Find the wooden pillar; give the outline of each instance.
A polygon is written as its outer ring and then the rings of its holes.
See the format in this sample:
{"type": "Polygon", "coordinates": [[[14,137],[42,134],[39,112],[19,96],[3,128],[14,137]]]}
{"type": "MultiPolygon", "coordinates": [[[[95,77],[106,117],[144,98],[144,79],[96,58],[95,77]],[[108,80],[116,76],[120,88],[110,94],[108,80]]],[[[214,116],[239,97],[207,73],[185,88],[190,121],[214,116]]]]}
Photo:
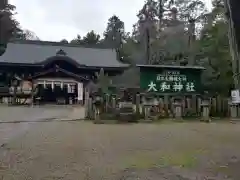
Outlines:
{"type": "Polygon", "coordinates": [[[55,86],[54,88],[55,85],[53,80],[51,83],[52,92],[53,90],[54,92],[54,90],[55,86]]]}
{"type": "Polygon", "coordinates": [[[35,89],[34,86],[34,82],[32,78],[31,81],[31,104],[33,107],[34,103],[34,93],[35,89]]]}
{"type": "Polygon", "coordinates": [[[15,105],[17,104],[17,80],[14,80],[13,85],[13,99],[12,104],[15,105]]]}
{"type": "Polygon", "coordinates": [[[46,81],[44,79],[43,84],[44,89],[46,89],[46,81]]]}

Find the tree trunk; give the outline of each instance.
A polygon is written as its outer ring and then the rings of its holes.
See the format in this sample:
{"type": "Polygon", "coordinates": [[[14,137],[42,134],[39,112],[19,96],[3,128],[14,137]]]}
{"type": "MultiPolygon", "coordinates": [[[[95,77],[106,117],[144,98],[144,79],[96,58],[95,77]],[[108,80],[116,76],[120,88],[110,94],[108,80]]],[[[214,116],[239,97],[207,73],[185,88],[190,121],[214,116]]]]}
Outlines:
{"type": "Polygon", "coordinates": [[[239,75],[239,71],[240,63],[238,58],[239,58],[237,47],[236,39],[235,38],[235,34],[234,30],[233,23],[231,16],[231,9],[229,4],[229,0],[224,0],[226,11],[229,12],[229,16],[231,17],[227,17],[228,19],[228,34],[230,50],[230,54],[232,58],[232,67],[234,83],[236,89],[238,89],[240,88],[239,75]]]}
{"type": "Polygon", "coordinates": [[[146,56],[147,64],[151,64],[150,55],[150,34],[149,29],[146,29],[146,42],[145,46],[146,50],[146,56]]]}
{"type": "Polygon", "coordinates": [[[193,66],[195,63],[195,54],[194,49],[195,33],[195,22],[193,21],[194,22],[189,22],[189,57],[188,61],[190,61],[187,63],[193,66]]]}

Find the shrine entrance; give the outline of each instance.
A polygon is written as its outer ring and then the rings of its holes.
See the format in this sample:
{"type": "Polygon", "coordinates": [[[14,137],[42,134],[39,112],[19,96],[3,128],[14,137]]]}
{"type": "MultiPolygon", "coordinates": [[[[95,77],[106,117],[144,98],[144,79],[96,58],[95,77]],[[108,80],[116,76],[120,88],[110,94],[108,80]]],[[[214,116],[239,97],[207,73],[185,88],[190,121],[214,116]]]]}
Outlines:
{"type": "Polygon", "coordinates": [[[84,98],[84,84],[88,82],[89,80],[84,73],[84,71],[82,71],[80,76],[79,74],[77,66],[81,66],[72,59],[65,55],[59,54],[57,52],[57,55],[49,58],[44,61],[43,65],[43,69],[38,73],[31,77],[34,84],[37,88],[37,92],[33,100],[36,101],[40,104],[50,104],[48,103],[57,104],[83,104],[84,98]]]}
{"type": "Polygon", "coordinates": [[[37,88],[38,90],[36,96],[36,98],[40,104],[77,104],[81,103],[82,100],[83,102],[83,96],[84,92],[83,88],[83,84],[74,80],[68,79],[49,79],[45,78],[47,79],[41,79],[37,80],[37,88]]]}

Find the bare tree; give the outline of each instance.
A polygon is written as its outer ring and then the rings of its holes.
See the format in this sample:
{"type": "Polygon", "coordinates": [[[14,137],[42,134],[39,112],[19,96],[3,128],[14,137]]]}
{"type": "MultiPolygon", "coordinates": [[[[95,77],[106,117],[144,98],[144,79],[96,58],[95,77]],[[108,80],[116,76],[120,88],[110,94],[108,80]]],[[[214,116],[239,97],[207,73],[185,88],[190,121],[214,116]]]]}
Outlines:
{"type": "Polygon", "coordinates": [[[23,30],[22,37],[22,39],[27,40],[40,40],[40,38],[33,32],[29,30],[23,30]]]}

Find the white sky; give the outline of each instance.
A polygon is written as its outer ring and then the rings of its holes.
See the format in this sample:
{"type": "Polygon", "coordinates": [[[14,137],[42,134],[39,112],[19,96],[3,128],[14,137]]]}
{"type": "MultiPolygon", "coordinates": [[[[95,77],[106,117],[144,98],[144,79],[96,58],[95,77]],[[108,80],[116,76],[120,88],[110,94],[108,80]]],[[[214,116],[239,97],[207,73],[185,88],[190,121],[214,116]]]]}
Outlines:
{"type": "MultiPolygon", "coordinates": [[[[42,40],[54,41],[58,41],[62,39],[73,39],[78,34],[83,36],[89,31],[93,30],[101,35],[105,29],[107,24],[107,20],[115,13],[125,24],[126,31],[132,31],[132,26],[137,20],[136,14],[141,8],[145,0],[9,0],[11,4],[15,5],[17,13],[16,17],[24,29],[28,29],[32,31],[42,40]]],[[[211,0],[205,0],[209,8],[211,5],[211,0]]]]}

